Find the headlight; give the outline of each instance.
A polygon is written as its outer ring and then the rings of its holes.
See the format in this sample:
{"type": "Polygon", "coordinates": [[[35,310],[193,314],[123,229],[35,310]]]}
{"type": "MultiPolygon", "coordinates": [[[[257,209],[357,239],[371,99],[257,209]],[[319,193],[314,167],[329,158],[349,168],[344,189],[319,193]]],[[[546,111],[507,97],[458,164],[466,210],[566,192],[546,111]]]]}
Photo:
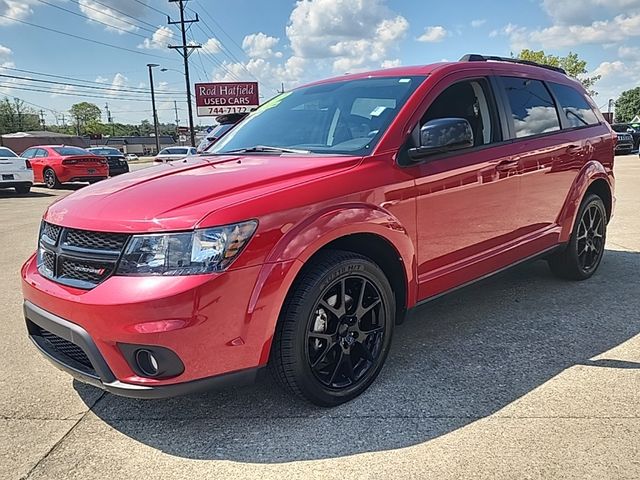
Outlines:
{"type": "Polygon", "coordinates": [[[248,221],[232,225],[198,230],[185,233],[138,235],[133,236],[128,243],[117,270],[118,275],[155,275],[176,276],[202,274],[220,271],[229,266],[242,250],[255,232],[257,225],[257,221],[248,221]]]}

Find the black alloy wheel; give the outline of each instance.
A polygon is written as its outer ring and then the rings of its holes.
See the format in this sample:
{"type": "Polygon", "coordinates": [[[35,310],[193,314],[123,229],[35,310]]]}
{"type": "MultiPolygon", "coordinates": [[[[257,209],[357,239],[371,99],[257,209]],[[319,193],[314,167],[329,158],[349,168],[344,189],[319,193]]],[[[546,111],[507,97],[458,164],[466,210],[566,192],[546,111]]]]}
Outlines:
{"type": "Polygon", "coordinates": [[[312,313],[308,323],[306,349],[308,363],[315,377],[325,386],[334,389],[342,389],[353,385],[366,376],[367,372],[374,366],[382,351],[385,330],[386,314],[382,304],[382,296],[377,287],[366,278],[358,275],[347,275],[329,285],[321,295],[312,313]]]}
{"type": "Polygon", "coordinates": [[[549,257],[548,262],[553,273],[562,278],[574,280],[584,280],[589,278],[596,272],[604,255],[608,217],[604,203],[598,195],[588,194],[581,203],[569,243],[565,248],[549,257]]]}
{"type": "Polygon", "coordinates": [[[592,203],[584,211],[578,227],[576,241],[578,261],[580,268],[586,273],[597,267],[604,250],[605,221],[605,216],[602,211],[596,203],[592,203]]]}
{"type": "Polygon", "coordinates": [[[277,381],[287,390],[317,405],[328,407],[338,405],[354,398],[364,392],[375,379],[381,370],[389,350],[395,322],[395,298],[388,279],[378,265],[370,259],[355,253],[337,250],[327,250],[318,254],[305,266],[293,285],[282,309],[271,350],[270,367],[277,381]]]}

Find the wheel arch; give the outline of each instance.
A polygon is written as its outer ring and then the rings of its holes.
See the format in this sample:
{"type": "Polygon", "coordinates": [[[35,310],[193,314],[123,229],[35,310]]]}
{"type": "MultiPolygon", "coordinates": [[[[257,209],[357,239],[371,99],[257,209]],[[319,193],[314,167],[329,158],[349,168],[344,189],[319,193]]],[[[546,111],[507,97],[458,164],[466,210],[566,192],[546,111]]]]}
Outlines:
{"type": "Polygon", "coordinates": [[[416,260],[414,244],[407,231],[391,213],[379,207],[362,204],[351,204],[321,212],[291,228],[274,247],[262,269],[248,305],[247,322],[262,325],[264,341],[259,364],[264,365],[268,360],[277,322],[286,298],[302,270],[314,256],[328,249],[339,249],[361,254],[369,258],[383,270],[390,282],[396,298],[396,312],[401,320],[406,310],[415,304],[417,291],[416,276],[416,260]]]}
{"type": "Polygon", "coordinates": [[[560,242],[565,243],[569,241],[575,220],[581,203],[586,194],[593,192],[602,198],[606,208],[609,220],[613,214],[615,205],[613,172],[610,168],[606,168],[602,163],[596,160],[591,160],[585,164],[577,175],[573,183],[557,222],[562,228],[560,236],[560,242]]]}

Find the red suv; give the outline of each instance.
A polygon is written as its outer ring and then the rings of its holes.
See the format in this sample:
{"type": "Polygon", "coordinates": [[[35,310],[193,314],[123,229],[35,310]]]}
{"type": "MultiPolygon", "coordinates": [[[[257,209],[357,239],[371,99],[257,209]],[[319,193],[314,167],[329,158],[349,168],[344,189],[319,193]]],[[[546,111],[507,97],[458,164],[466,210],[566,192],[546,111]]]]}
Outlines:
{"type": "Polygon", "coordinates": [[[603,256],[607,224],[613,212],[613,171],[615,135],[581,85],[557,69],[514,62],[509,59],[471,55],[457,62],[363,73],[317,82],[280,95],[260,107],[214,145],[208,155],[143,170],[80,190],[51,205],[43,217],[38,250],[22,268],[25,317],[29,336],[46,357],[78,379],[117,394],[135,397],[160,397],[192,392],[224,384],[252,381],[261,368],[269,366],[285,389],[321,406],[339,405],[364,391],[380,372],[390,347],[394,328],[415,305],[531,258],[545,257],[555,275],[581,281],[594,274],[603,256]]]}
{"type": "Polygon", "coordinates": [[[71,182],[85,182],[94,183],[109,177],[109,168],[106,158],[99,156],[79,147],[59,145],[49,145],[45,146],[34,146],[24,151],[21,156],[30,160],[34,173],[35,182],[42,182],[49,188],[58,188],[62,183],[71,182]]]}

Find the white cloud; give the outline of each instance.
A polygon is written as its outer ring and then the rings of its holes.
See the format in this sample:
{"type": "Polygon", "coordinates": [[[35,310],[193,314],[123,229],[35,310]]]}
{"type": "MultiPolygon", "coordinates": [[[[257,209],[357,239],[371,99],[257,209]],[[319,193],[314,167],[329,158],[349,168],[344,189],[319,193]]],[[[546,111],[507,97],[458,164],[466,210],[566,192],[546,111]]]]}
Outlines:
{"type": "Polygon", "coordinates": [[[282,57],[282,53],[274,50],[279,42],[279,38],[269,36],[261,32],[245,36],[242,43],[242,47],[249,57],[254,58],[268,58],[273,56],[282,57]]]}
{"type": "Polygon", "coordinates": [[[544,9],[551,18],[554,24],[569,25],[582,25],[587,26],[591,24],[595,21],[609,18],[636,10],[640,7],[640,0],[543,0],[542,5],[544,9]]]}
{"type": "Polygon", "coordinates": [[[402,61],[399,59],[394,59],[392,60],[386,60],[382,62],[381,67],[384,69],[389,68],[393,68],[398,67],[402,65],[402,61]]]}
{"type": "Polygon", "coordinates": [[[169,27],[161,26],[152,34],[151,38],[145,38],[142,44],[138,45],[138,48],[147,49],[157,49],[159,50],[166,49],[169,44],[173,41],[174,37],[174,33],[169,27]]]}
{"type": "Polygon", "coordinates": [[[292,11],[286,31],[294,57],[315,61],[314,66],[319,67],[318,63],[329,62],[335,72],[342,73],[381,65],[398,46],[400,40],[405,36],[409,26],[407,19],[394,13],[388,8],[383,0],[299,0],[292,11]]]}
{"type": "MultiPolygon", "coordinates": [[[[31,6],[36,3],[36,0],[0,0],[0,15],[4,15],[19,20],[23,20],[29,17],[33,12],[31,6]]],[[[0,17],[0,25],[19,25],[19,23],[3,17],[0,17]]]]}
{"type": "Polygon", "coordinates": [[[78,4],[81,12],[90,20],[98,21],[112,26],[105,26],[106,30],[115,32],[121,34],[127,32],[137,31],[138,29],[130,20],[120,19],[124,16],[118,12],[123,12],[128,14],[135,18],[143,17],[145,12],[144,6],[139,3],[128,0],[110,0],[109,4],[113,7],[113,9],[105,6],[104,0],[99,3],[93,0],[79,0],[78,4]]]}
{"type": "Polygon", "coordinates": [[[222,51],[222,46],[220,41],[216,38],[210,38],[203,44],[201,49],[202,53],[215,55],[222,51]]]}
{"type": "Polygon", "coordinates": [[[441,26],[431,26],[426,28],[423,34],[416,39],[421,42],[434,43],[441,42],[448,34],[447,30],[441,26]]]}
{"type": "Polygon", "coordinates": [[[482,26],[486,23],[486,19],[474,19],[476,20],[472,20],[471,23],[470,23],[473,28],[478,28],[482,26]]]}
{"type": "Polygon", "coordinates": [[[636,47],[620,46],[618,49],[618,56],[622,59],[631,60],[635,60],[640,61],[640,47],[636,47]]]}
{"type": "MultiPolygon", "coordinates": [[[[12,57],[13,53],[11,49],[0,44],[0,67],[12,67],[16,64],[12,61],[12,57]]],[[[10,78],[5,80],[11,80],[10,78]]]]}

